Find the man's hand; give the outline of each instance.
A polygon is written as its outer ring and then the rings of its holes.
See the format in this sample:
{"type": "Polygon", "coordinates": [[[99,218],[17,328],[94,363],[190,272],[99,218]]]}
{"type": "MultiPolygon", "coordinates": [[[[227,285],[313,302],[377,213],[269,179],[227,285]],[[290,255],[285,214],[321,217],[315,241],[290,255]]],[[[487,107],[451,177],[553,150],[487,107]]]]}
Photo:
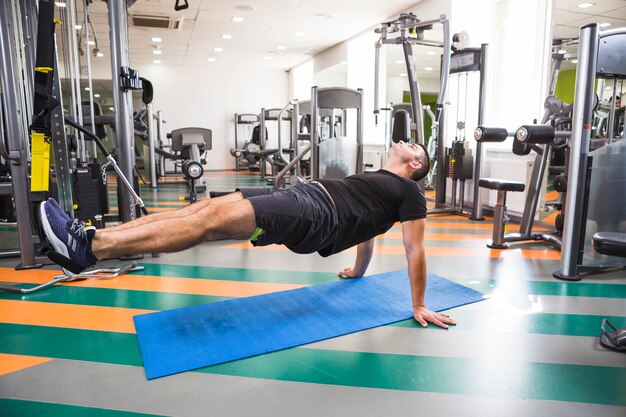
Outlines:
{"type": "Polygon", "coordinates": [[[434,312],[429,310],[422,306],[416,306],[413,310],[414,315],[414,319],[424,327],[428,326],[428,322],[432,323],[436,325],[445,329],[448,329],[448,324],[455,324],[457,323],[447,315],[434,312]]]}
{"type": "Polygon", "coordinates": [[[338,276],[342,278],[358,278],[362,277],[362,274],[358,274],[355,270],[354,268],[346,267],[346,268],[338,273],[338,276]]]}

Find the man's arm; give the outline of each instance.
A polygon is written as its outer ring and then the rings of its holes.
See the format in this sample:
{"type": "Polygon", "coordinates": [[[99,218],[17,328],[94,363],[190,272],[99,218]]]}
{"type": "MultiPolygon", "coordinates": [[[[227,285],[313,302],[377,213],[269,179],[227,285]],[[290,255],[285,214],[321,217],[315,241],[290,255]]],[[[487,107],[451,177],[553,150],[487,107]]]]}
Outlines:
{"type": "Polygon", "coordinates": [[[369,240],[361,243],[357,246],[357,257],[353,268],[346,268],[342,271],[338,275],[350,278],[355,278],[362,277],[365,273],[372,257],[374,249],[374,245],[375,237],[369,240]]]}
{"type": "Polygon", "coordinates": [[[427,326],[428,321],[443,328],[448,328],[447,324],[457,324],[446,315],[436,313],[431,311],[426,308],[424,297],[427,280],[427,276],[424,245],[424,232],[426,223],[426,219],[417,219],[419,220],[406,221],[402,223],[403,241],[406,253],[412,297],[413,310],[414,318],[423,326],[427,326]]]}

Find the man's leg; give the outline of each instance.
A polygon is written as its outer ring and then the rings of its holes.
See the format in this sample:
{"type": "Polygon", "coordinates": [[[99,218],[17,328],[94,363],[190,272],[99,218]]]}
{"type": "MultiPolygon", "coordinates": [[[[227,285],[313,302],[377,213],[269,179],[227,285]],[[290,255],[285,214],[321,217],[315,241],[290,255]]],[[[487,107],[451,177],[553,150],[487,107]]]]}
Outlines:
{"type": "Polygon", "coordinates": [[[202,199],[181,209],[163,212],[140,217],[137,219],[109,229],[111,230],[120,231],[157,221],[173,218],[183,217],[194,213],[204,208],[209,205],[220,204],[238,201],[243,199],[242,192],[235,192],[233,193],[218,197],[209,199],[202,199]]]}
{"type": "MultiPolygon", "coordinates": [[[[132,227],[121,228],[101,229],[97,231],[91,243],[92,252],[99,259],[119,256],[131,253],[174,252],[186,249],[206,241],[230,239],[244,240],[250,237],[256,229],[255,213],[249,201],[244,199],[218,204],[207,203],[188,210],[177,210],[184,213],[173,216],[164,216],[156,220],[143,222],[132,227]]],[[[140,220],[128,224],[132,225],[140,220]]]]}

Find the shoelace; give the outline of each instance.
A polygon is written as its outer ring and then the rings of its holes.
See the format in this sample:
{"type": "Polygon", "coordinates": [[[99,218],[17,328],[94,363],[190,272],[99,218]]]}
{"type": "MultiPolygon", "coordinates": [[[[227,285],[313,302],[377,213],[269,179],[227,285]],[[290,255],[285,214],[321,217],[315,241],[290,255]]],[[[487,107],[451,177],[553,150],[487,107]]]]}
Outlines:
{"type": "Polygon", "coordinates": [[[77,219],[73,219],[75,220],[72,220],[72,224],[70,226],[70,232],[77,234],[80,238],[85,239],[86,239],[87,235],[87,233],[85,229],[86,227],[85,223],[77,219]]]}

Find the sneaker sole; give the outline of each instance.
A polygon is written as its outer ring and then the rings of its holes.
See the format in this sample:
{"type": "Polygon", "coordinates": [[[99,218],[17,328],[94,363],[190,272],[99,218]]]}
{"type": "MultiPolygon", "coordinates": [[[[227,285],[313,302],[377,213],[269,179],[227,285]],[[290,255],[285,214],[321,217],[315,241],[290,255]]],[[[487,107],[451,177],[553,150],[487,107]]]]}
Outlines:
{"type": "Polygon", "coordinates": [[[39,207],[40,215],[40,219],[43,230],[47,240],[52,246],[55,251],[69,259],[69,254],[66,245],[55,235],[47,218],[45,211],[44,206],[47,202],[42,202],[39,207]]]}

